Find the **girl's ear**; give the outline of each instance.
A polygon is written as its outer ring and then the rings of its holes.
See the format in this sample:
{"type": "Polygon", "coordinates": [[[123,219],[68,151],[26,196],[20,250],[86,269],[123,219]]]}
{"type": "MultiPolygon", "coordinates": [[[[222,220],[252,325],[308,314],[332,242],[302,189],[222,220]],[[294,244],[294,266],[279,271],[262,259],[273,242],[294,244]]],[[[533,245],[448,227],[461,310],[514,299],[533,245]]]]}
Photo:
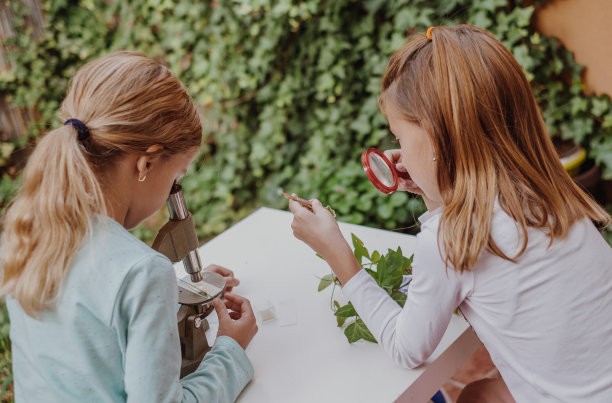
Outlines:
{"type": "Polygon", "coordinates": [[[163,149],[163,146],[156,144],[151,146],[146,150],[146,154],[139,156],[136,161],[136,168],[138,172],[138,179],[141,183],[145,180],[148,173],[151,169],[153,164],[155,164],[160,158],[159,154],[154,154],[163,149]]]}

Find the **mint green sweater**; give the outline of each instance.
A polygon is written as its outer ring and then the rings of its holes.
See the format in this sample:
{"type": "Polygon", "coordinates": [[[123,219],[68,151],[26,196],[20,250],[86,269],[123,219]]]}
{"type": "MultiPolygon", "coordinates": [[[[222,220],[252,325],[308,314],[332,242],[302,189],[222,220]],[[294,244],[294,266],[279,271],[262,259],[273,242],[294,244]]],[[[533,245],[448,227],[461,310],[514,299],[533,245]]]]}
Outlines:
{"type": "Polygon", "coordinates": [[[65,282],[56,310],[43,312],[38,320],[26,315],[15,300],[8,298],[7,305],[10,316],[15,397],[17,402],[233,402],[252,377],[254,370],[242,347],[229,337],[219,337],[196,371],[183,379],[179,379],[181,356],[177,324],[177,283],[171,262],[134,237],[116,222],[100,215],[92,232],[75,258],[65,282]]]}

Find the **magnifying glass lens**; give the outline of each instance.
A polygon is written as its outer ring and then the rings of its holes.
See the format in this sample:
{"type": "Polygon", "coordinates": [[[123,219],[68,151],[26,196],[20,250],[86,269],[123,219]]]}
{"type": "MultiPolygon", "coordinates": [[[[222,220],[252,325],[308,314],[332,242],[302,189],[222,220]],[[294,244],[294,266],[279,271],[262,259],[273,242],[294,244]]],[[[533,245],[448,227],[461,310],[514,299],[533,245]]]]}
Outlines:
{"type": "Polygon", "coordinates": [[[361,160],[365,173],[374,186],[383,193],[389,194],[396,190],[398,186],[398,174],[394,166],[384,154],[379,150],[375,148],[369,148],[363,152],[361,160]]]}
{"type": "Polygon", "coordinates": [[[369,155],[370,167],[375,175],[382,184],[388,187],[394,187],[394,179],[392,170],[382,158],[379,154],[371,153],[369,155]]]}

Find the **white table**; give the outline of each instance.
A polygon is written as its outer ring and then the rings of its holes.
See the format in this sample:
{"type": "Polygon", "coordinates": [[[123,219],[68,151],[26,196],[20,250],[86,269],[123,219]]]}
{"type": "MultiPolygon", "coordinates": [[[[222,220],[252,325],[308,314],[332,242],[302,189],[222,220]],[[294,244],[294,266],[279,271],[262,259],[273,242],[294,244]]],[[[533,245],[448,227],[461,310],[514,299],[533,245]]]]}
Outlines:
{"type": "MultiPolygon", "coordinates": [[[[440,344],[425,365],[413,370],[398,368],[377,344],[361,341],[349,345],[342,329],[338,328],[330,306],[331,287],[321,292],[317,291],[319,278],[331,272],[329,266],[305,244],[293,237],[291,227],[292,213],[266,208],[261,208],[199,248],[204,266],[213,263],[230,268],[241,282],[235,292],[250,299],[256,312],[273,306],[277,318],[267,321],[259,320],[259,331],[246,350],[255,370],[254,378],[237,400],[241,403],[300,402],[426,402],[481,344],[463,317],[454,315],[440,344]]],[[[350,243],[351,232],[359,237],[371,253],[375,249],[381,252],[401,246],[405,256],[414,249],[415,236],[350,224],[340,223],[341,230],[350,243]]],[[[212,345],[218,326],[214,313],[208,317],[211,328],[207,332],[207,339],[212,345]]],[[[182,264],[177,264],[177,274],[184,275],[182,264]]],[[[335,297],[343,298],[338,288],[335,297]]]]}

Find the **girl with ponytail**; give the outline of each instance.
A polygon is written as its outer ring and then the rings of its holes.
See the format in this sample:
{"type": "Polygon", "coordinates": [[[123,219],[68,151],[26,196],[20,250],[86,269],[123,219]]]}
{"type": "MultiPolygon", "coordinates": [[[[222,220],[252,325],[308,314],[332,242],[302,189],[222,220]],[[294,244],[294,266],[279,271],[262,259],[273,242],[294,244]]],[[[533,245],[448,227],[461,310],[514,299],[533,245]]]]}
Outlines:
{"type": "MultiPolygon", "coordinates": [[[[178,301],[176,280],[172,263],[127,232],[163,206],[174,182],[182,177],[199,150],[202,128],[196,106],[176,76],[160,63],[140,53],[123,51],[113,53],[84,65],[74,76],[61,107],[63,125],[43,136],[26,164],[21,188],[3,217],[0,251],[0,294],[5,297],[10,316],[16,401],[48,402],[117,401],[151,402],[206,401],[234,401],[254,372],[244,350],[258,329],[249,301],[235,294],[225,293],[226,302],[214,301],[219,319],[219,337],[196,371],[183,379],[179,379],[181,356],[176,314],[178,301]]],[[[211,264],[208,269],[224,275],[230,288],[238,283],[229,270],[211,264]]]]}
{"type": "Polygon", "coordinates": [[[421,225],[412,263],[413,275],[403,309],[358,264],[331,214],[315,199],[312,212],[291,200],[294,235],[311,246],[328,262],[343,286],[344,292],[381,346],[400,365],[412,368],[423,363],[436,348],[455,309],[459,309],[486,347],[502,378],[484,380],[467,386],[458,401],[506,402],[612,401],[612,250],[596,228],[610,225],[610,215],[570,179],[561,164],[539,112],[529,82],[511,52],[491,34],[474,26],[431,27],[425,35],[417,34],[391,57],[382,85],[379,104],[401,149],[385,152],[397,169],[408,173],[411,179],[400,179],[400,189],[421,195],[429,211],[419,218],[421,225]]]}

